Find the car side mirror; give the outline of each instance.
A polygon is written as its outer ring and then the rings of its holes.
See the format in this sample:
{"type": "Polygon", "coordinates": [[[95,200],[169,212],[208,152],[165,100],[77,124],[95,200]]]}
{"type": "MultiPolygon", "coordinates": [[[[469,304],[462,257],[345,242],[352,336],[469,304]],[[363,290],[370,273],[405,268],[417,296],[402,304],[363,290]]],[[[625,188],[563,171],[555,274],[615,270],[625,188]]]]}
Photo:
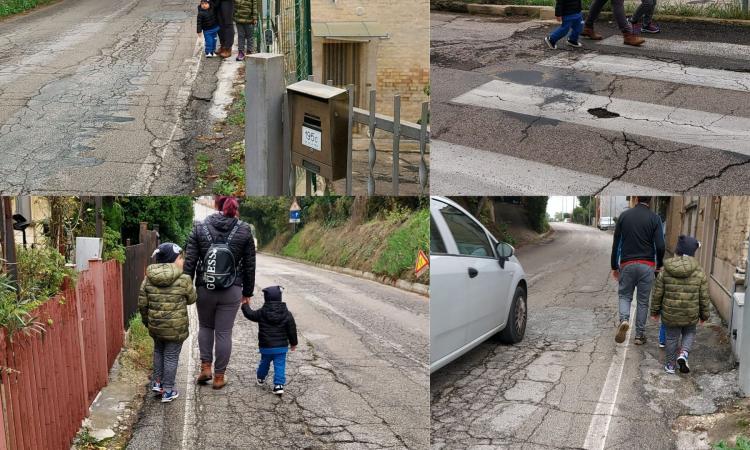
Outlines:
{"type": "Polygon", "coordinates": [[[500,266],[504,268],[505,263],[508,259],[514,255],[514,248],[510,245],[501,241],[497,246],[496,249],[500,266]]]}

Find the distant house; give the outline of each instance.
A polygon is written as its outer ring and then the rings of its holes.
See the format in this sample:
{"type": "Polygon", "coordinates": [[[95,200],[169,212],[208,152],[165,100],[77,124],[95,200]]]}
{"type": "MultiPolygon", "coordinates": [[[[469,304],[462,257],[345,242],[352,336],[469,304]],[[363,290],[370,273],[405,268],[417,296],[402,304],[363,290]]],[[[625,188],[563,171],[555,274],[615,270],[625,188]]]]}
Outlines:
{"type": "Polygon", "coordinates": [[[377,89],[377,111],[382,114],[393,115],[393,97],[396,93],[401,95],[402,120],[416,122],[420,116],[422,102],[428,101],[426,90],[429,84],[429,36],[429,0],[415,0],[400,2],[389,0],[311,0],[313,74],[317,81],[326,82],[330,80],[337,86],[344,87],[350,84],[355,86],[355,107],[368,108],[370,89],[377,89]]]}

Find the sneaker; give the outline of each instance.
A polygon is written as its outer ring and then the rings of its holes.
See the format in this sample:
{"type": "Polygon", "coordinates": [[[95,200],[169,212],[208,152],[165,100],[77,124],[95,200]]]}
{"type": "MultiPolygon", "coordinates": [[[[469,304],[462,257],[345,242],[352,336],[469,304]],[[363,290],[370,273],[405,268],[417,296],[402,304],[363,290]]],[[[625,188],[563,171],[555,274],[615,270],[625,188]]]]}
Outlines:
{"type": "Polygon", "coordinates": [[[284,393],[284,386],[282,385],[275,385],[273,389],[273,393],[277,395],[280,395],[284,393]]]}
{"type": "Polygon", "coordinates": [[[574,47],[579,48],[583,47],[583,44],[578,41],[571,41],[569,38],[567,41],[567,45],[574,47]]]}
{"type": "Polygon", "coordinates": [[[265,379],[257,378],[257,383],[259,386],[263,386],[265,383],[265,379]]]}
{"type": "Polygon", "coordinates": [[[206,58],[211,58],[215,57],[215,54],[213,53],[207,53],[206,56],[206,58]]]}
{"type": "Polygon", "coordinates": [[[660,28],[656,23],[652,22],[647,25],[645,24],[641,26],[640,30],[644,33],[648,33],[655,34],[660,32],[660,28]]]}
{"type": "Polygon", "coordinates": [[[636,336],[636,337],[634,340],[634,344],[637,345],[642,345],[646,343],[647,342],[647,338],[644,336],[636,336]]]}
{"type": "Polygon", "coordinates": [[[151,385],[151,389],[153,392],[160,393],[160,395],[163,391],[161,383],[157,382],[153,382],[151,385]]]}
{"type": "Polygon", "coordinates": [[[556,43],[551,41],[548,35],[544,39],[544,41],[549,48],[555,50],[553,49],[557,49],[556,44],[556,43]]]}
{"type": "Polygon", "coordinates": [[[681,352],[677,359],[677,364],[678,362],[680,372],[683,373],[688,373],[691,371],[690,370],[687,359],[688,359],[688,355],[685,351],[681,352]]]}
{"type": "Polygon", "coordinates": [[[665,343],[663,342],[659,342],[659,348],[665,348],[665,343]]]}
{"type": "Polygon", "coordinates": [[[675,368],[673,364],[669,364],[669,363],[664,366],[664,368],[665,372],[669,374],[675,374],[675,368]]]}
{"type": "Polygon", "coordinates": [[[161,402],[166,403],[166,402],[170,402],[175,399],[179,397],[179,393],[175,390],[170,390],[172,391],[165,392],[163,393],[161,402]]]}
{"type": "Polygon", "coordinates": [[[244,51],[239,51],[237,57],[236,56],[236,61],[243,61],[245,59],[245,55],[244,51]]]}
{"type": "Polygon", "coordinates": [[[627,320],[623,320],[619,325],[617,333],[615,337],[615,342],[618,343],[623,343],[625,340],[626,334],[629,329],[629,323],[627,320]]]}

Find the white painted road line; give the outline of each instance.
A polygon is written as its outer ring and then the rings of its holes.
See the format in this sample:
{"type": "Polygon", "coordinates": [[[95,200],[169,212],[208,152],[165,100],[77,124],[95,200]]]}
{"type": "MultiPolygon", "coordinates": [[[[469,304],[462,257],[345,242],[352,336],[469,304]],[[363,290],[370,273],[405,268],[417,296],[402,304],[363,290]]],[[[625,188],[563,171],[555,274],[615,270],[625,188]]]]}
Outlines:
{"type": "Polygon", "coordinates": [[[526,160],[490,151],[473,148],[434,139],[431,144],[431,190],[442,195],[578,195],[598,192],[606,185],[604,192],[650,195],[671,195],[670,193],[621,181],[615,181],[608,185],[610,179],[538,162],[526,160]]]}
{"type": "MultiPolygon", "coordinates": [[[[602,450],[604,449],[614,411],[616,406],[624,367],[630,342],[630,337],[633,327],[632,324],[627,333],[624,344],[616,344],[615,353],[613,357],[595,409],[593,415],[583,446],[583,448],[591,450],[602,450]]],[[[633,299],[630,310],[631,325],[634,321],[637,301],[633,299]]]]}
{"type": "MultiPolygon", "coordinates": [[[[746,45],[717,42],[713,42],[686,40],[674,40],[649,38],[641,47],[645,50],[654,51],[663,51],[667,52],[700,56],[716,57],[750,61],[750,46],[746,45]]],[[[627,47],[623,42],[622,36],[613,35],[599,42],[603,45],[619,47],[627,47]]]]}
{"type": "Polygon", "coordinates": [[[524,85],[498,80],[494,80],[453,99],[454,103],[483,107],[550,119],[628,134],[646,136],[684,144],[729,151],[750,156],[750,119],[746,118],[634,101],[553,88],[524,85]],[[601,107],[620,116],[600,119],[588,111],[601,107]]]}
{"type": "Polygon", "coordinates": [[[624,76],[683,84],[746,92],[750,92],[750,73],[737,72],[726,70],[700,68],[651,59],[595,54],[597,53],[581,54],[567,52],[547,59],[537,63],[544,66],[624,76]]]}

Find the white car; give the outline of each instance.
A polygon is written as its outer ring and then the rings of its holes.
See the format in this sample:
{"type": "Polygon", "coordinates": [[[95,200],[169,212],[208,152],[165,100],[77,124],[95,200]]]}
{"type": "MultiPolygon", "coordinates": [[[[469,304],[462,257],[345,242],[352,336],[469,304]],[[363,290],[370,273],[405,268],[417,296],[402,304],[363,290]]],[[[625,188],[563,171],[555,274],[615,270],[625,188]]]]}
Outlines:
{"type": "Polygon", "coordinates": [[[607,230],[615,227],[615,223],[611,217],[600,217],[598,224],[598,228],[601,230],[607,230]]]}
{"type": "Polygon", "coordinates": [[[442,197],[432,197],[430,205],[431,220],[430,247],[430,312],[431,356],[430,371],[434,372],[469,351],[489,338],[497,334],[501,342],[513,344],[523,340],[527,321],[527,284],[524,271],[514,254],[514,248],[506,243],[498,242],[485,227],[469,213],[453,201],[442,197]]]}

